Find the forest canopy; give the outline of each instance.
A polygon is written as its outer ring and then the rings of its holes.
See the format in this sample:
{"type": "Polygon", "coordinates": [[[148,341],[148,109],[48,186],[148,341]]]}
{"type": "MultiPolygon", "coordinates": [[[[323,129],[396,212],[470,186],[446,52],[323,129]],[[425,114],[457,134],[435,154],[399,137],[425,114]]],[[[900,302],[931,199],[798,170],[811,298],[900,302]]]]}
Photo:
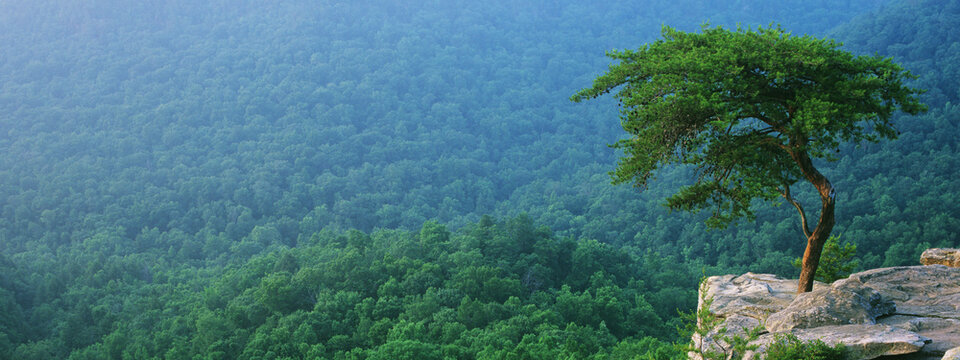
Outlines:
{"type": "MultiPolygon", "coordinates": [[[[897,142],[839,146],[843,157],[821,169],[840,190],[836,232],[856,248],[862,268],[912,264],[925,247],[960,247],[960,225],[957,84],[957,1],[812,0],[711,2],[698,0],[582,2],[568,1],[349,1],[142,1],[13,0],[0,2],[0,207],[0,359],[205,358],[396,358],[412,353],[433,357],[628,358],[646,353],[660,360],[675,355],[677,309],[688,311],[696,304],[696,281],[703,275],[752,271],[791,275],[791,261],[802,253],[794,208],[757,208],[755,221],[724,230],[706,231],[703,215],[670,213],[658,204],[689,177],[691,169],[671,168],[643,193],[610,185],[605,173],[621,154],[604,146],[621,138],[614,104],[608,99],[580,106],[566,99],[608,63],[602,53],[654,41],[662,24],[693,32],[702,23],[754,26],[776,21],[794,33],[835,38],[857,54],[893,56],[919,78],[909,85],[930,90],[921,98],[932,106],[926,115],[892,118],[901,133],[897,142]]],[[[815,201],[813,192],[796,192],[798,201],[815,201]]]]}

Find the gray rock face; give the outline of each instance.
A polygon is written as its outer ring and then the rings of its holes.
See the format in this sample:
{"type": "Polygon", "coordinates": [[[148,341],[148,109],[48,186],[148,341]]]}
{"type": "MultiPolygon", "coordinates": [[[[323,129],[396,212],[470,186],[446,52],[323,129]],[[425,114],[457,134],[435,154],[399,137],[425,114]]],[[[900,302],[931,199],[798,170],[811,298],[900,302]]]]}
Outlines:
{"type": "MultiPolygon", "coordinates": [[[[747,273],[740,276],[727,275],[707,278],[707,292],[705,297],[701,296],[701,307],[703,298],[712,298],[711,310],[714,314],[725,317],[737,315],[755,319],[763,319],[773,313],[781,310],[793,301],[796,293],[797,281],[793,280],[784,280],[770,274],[761,274],[747,273]]],[[[823,283],[815,283],[815,289],[823,288],[823,283]]]]}
{"type": "Polygon", "coordinates": [[[932,341],[923,348],[924,353],[936,354],[940,354],[944,353],[951,348],[960,344],[957,339],[960,339],[960,320],[955,319],[932,317],[921,317],[905,315],[892,315],[892,316],[881,318],[877,323],[888,325],[918,333],[932,341]]]}
{"type": "Polygon", "coordinates": [[[837,281],[835,284],[845,281],[857,281],[879,293],[884,299],[888,299],[894,302],[896,306],[896,314],[920,317],[934,317],[960,319],[960,268],[952,268],[940,265],[911,266],[875,269],[853,274],[847,279],[837,281]]]}
{"type": "Polygon", "coordinates": [[[924,265],[933,265],[937,264],[952,267],[960,267],[960,249],[932,248],[934,249],[928,249],[923,252],[921,256],[920,263],[924,265]]]}
{"type": "MultiPolygon", "coordinates": [[[[855,324],[851,325],[839,325],[825,326],[808,329],[795,329],[787,332],[792,334],[803,341],[810,341],[819,340],[829,345],[844,343],[852,357],[858,359],[870,359],[886,355],[898,355],[915,353],[925,346],[927,339],[913,332],[890,326],[884,325],[855,324]]],[[[769,333],[761,336],[755,343],[760,346],[755,353],[762,353],[774,341],[776,333],[769,333]]]]}
{"type": "Polygon", "coordinates": [[[766,319],[766,329],[771,332],[782,332],[797,328],[806,329],[832,325],[863,324],[875,324],[877,317],[893,313],[896,307],[892,301],[885,299],[873,289],[848,282],[807,293],[799,294],[790,305],[780,311],[773,314],[766,319]]]}
{"type": "MultiPolygon", "coordinates": [[[[767,331],[750,344],[759,346],[757,353],[762,353],[778,334],[790,333],[805,341],[819,339],[829,344],[844,343],[857,359],[868,359],[890,355],[915,354],[918,359],[938,359],[951,349],[960,347],[960,269],[937,265],[874,269],[854,274],[830,285],[816,284],[813,292],[796,296],[797,281],[781,279],[773,275],[749,273],[741,276],[721,276],[708,278],[702,297],[711,298],[710,311],[724,320],[702,339],[694,338],[694,343],[716,349],[729,347],[717,332],[725,328],[725,336],[742,335],[748,330],[763,324],[767,331]]],[[[695,353],[690,358],[698,359],[695,353]]]]}

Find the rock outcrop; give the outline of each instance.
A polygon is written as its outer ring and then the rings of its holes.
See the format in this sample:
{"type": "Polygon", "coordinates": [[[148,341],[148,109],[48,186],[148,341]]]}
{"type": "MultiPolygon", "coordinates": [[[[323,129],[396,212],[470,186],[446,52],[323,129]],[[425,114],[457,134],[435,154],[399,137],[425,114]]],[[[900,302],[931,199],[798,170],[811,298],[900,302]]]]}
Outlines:
{"type": "MultiPolygon", "coordinates": [[[[816,340],[829,344],[843,343],[853,359],[872,359],[880,356],[912,354],[923,348],[928,339],[921,336],[914,332],[886,325],[852,324],[854,325],[834,325],[805,329],[795,329],[787,332],[806,342],[816,340]]],[[[756,358],[755,354],[764,352],[769,345],[775,340],[776,333],[770,333],[760,336],[754,343],[759,347],[747,358],[756,358]]]]}
{"type": "MultiPolygon", "coordinates": [[[[911,354],[911,359],[947,359],[948,352],[960,346],[960,269],[939,265],[874,269],[858,273],[829,285],[817,283],[811,293],[796,295],[797,281],[781,279],[773,275],[748,273],[740,276],[717,276],[708,278],[701,295],[701,309],[707,302],[711,312],[723,321],[703,338],[694,337],[695,345],[716,350],[731,347],[723,339],[738,335],[743,336],[751,329],[759,330],[762,334],[750,343],[758,346],[757,351],[745,353],[745,358],[752,358],[773,342],[777,334],[791,334],[805,341],[819,339],[829,344],[844,343],[856,359],[871,359],[883,356],[911,354]]],[[[691,358],[698,359],[699,355],[691,354],[691,358]]]]}
{"type": "Polygon", "coordinates": [[[926,250],[922,253],[920,261],[922,265],[933,265],[937,264],[952,267],[960,267],[960,249],[931,248],[926,250]]]}
{"type": "Polygon", "coordinates": [[[946,352],[942,359],[943,360],[960,360],[960,347],[958,347],[950,350],[946,352]]]}
{"type": "Polygon", "coordinates": [[[835,286],[817,291],[800,294],[784,309],[769,316],[766,320],[765,327],[769,332],[779,332],[788,331],[796,328],[805,329],[834,325],[861,324],[875,324],[878,317],[891,314],[895,311],[895,306],[892,301],[885,299],[877,292],[869,287],[864,287],[860,284],[845,284],[841,286],[835,286]]]}

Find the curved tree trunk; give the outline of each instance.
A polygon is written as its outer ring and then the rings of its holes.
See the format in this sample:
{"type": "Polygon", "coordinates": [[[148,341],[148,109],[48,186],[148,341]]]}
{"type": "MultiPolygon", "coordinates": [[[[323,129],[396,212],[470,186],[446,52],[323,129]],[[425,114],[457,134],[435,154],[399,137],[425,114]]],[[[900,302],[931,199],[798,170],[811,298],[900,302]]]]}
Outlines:
{"type": "Polygon", "coordinates": [[[819,222],[817,227],[814,231],[807,239],[807,246],[802,259],[802,266],[798,286],[798,293],[812,291],[815,274],[819,264],[821,253],[826,242],[834,225],[834,198],[827,199],[829,200],[822,199],[823,203],[819,222]]]}
{"type": "Polygon", "coordinates": [[[805,151],[791,151],[790,155],[799,166],[805,178],[816,187],[821,199],[822,206],[816,227],[811,233],[804,228],[805,234],[809,234],[807,238],[807,246],[802,259],[802,266],[798,286],[798,293],[812,291],[815,275],[823,248],[830,235],[835,223],[834,213],[835,203],[835,190],[829,180],[814,167],[811,160],[805,151]]]}

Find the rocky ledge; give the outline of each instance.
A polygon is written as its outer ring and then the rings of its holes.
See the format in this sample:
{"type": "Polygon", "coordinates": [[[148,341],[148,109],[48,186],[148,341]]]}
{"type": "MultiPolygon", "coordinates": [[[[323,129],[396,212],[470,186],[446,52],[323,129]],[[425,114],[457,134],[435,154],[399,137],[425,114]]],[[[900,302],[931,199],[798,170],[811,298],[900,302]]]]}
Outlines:
{"type": "Polygon", "coordinates": [[[922,265],[931,265],[938,264],[953,267],[960,267],[960,249],[953,249],[934,248],[925,250],[922,254],[920,261],[922,265]]]}
{"type": "MultiPolygon", "coordinates": [[[[744,335],[751,329],[760,330],[760,335],[750,343],[758,346],[756,350],[745,353],[744,358],[757,358],[775,338],[777,334],[792,334],[805,341],[821,340],[828,344],[844,343],[855,359],[872,359],[877,358],[934,360],[939,359],[960,360],[960,268],[937,265],[883,268],[861,272],[830,284],[817,283],[812,292],[796,295],[797,280],[781,279],[773,275],[748,273],[740,276],[729,275],[709,277],[701,291],[700,308],[709,302],[709,310],[721,320],[705,337],[694,335],[694,346],[715,350],[732,348],[723,338],[744,335]]],[[[700,360],[700,355],[691,353],[690,358],[700,360]]]]}

